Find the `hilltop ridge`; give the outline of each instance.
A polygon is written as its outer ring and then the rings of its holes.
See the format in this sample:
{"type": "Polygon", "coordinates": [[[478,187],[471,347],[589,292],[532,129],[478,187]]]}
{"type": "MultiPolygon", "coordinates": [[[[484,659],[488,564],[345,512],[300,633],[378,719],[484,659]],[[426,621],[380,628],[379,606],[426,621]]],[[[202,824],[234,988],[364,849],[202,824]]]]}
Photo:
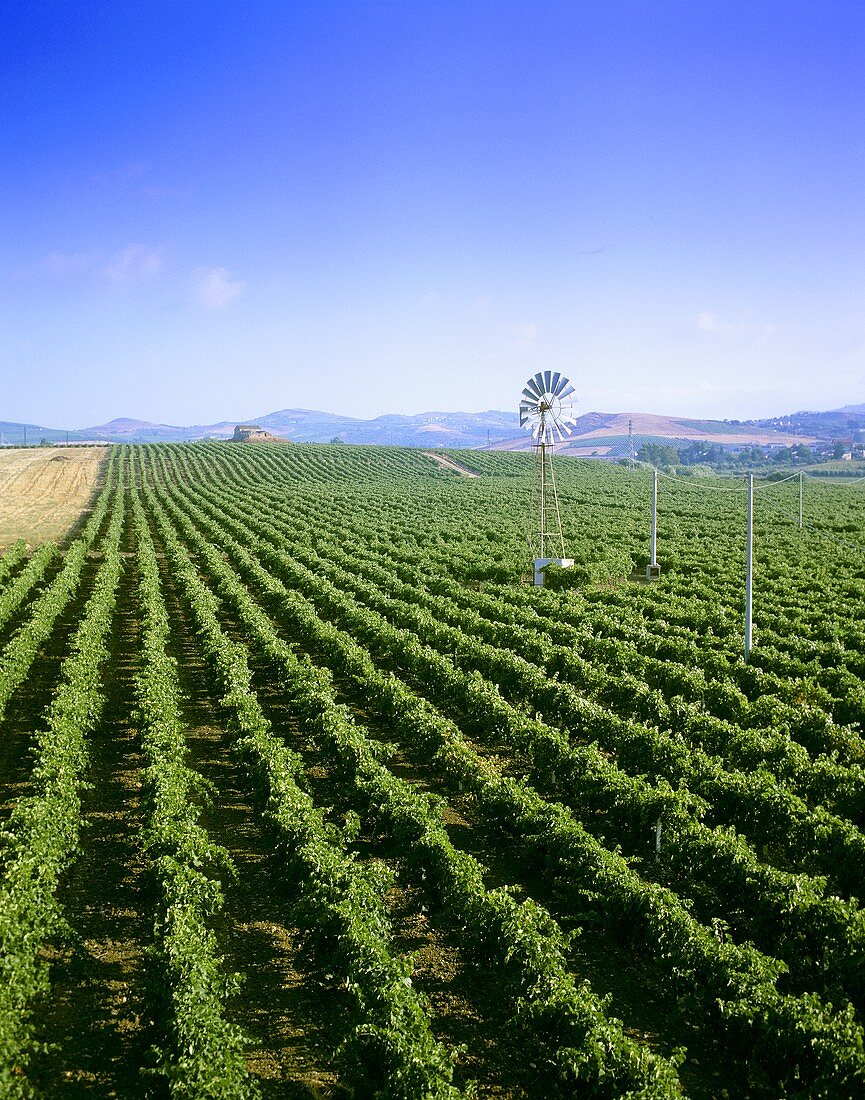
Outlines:
{"type": "MultiPolygon", "coordinates": [[[[516,412],[493,410],[474,412],[431,411],[412,415],[388,413],[367,420],[319,410],[286,408],[258,416],[237,418],[204,425],[183,426],[154,423],[131,417],[119,417],[103,424],[70,431],[36,425],[0,421],[0,443],[45,442],[107,442],[165,442],[232,438],[237,424],[254,423],[270,433],[294,442],[335,442],[434,448],[465,448],[524,449],[531,445],[530,437],[520,429],[516,412]]],[[[601,448],[619,446],[629,433],[629,425],[635,439],[650,438],[684,442],[695,441],[734,445],[752,444],[785,446],[851,437],[865,429],[865,403],[823,412],[802,411],[772,418],[748,421],[699,419],[650,413],[589,411],[577,417],[572,438],[563,450],[580,454],[601,453],[601,448]]]]}

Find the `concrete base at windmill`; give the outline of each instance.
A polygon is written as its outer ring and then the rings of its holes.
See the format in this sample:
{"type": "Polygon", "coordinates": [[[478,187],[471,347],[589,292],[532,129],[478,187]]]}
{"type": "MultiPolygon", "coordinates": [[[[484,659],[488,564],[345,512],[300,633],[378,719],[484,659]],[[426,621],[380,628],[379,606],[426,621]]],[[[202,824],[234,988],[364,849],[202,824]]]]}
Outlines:
{"type": "Polygon", "coordinates": [[[534,558],[534,582],[535,586],[543,586],[544,582],[544,571],[548,565],[554,565],[564,569],[573,568],[574,564],[574,559],[560,558],[534,558]]]}

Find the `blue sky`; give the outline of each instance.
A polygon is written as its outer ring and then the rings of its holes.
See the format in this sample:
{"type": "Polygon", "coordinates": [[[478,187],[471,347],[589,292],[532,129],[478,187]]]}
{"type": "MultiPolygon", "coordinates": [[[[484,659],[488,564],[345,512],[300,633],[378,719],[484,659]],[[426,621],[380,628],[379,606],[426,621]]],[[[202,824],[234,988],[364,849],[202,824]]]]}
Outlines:
{"type": "Polygon", "coordinates": [[[568,373],[577,388],[578,409],[742,418],[865,402],[865,5],[860,2],[514,2],[477,0],[279,0],[7,0],[2,18],[0,82],[0,418],[75,428],[121,416],[183,424],[247,418],[285,407],[317,408],[366,418],[388,412],[516,408],[525,377],[548,367],[568,373]]]}

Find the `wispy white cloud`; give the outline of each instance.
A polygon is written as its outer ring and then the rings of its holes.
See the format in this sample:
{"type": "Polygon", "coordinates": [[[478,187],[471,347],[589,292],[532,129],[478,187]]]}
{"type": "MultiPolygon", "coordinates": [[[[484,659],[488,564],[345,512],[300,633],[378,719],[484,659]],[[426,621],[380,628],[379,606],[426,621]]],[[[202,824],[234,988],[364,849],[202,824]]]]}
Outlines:
{"type": "Polygon", "coordinates": [[[100,273],[112,282],[124,282],[143,277],[153,277],[161,272],[163,264],[163,250],[144,244],[131,243],[125,246],[112,255],[102,267],[100,273]]]}
{"type": "Polygon", "coordinates": [[[747,335],[765,337],[773,335],[777,327],[771,323],[762,324],[755,320],[756,311],[752,308],[745,309],[740,318],[725,318],[711,311],[702,311],[695,318],[696,327],[702,332],[735,335],[747,335]]]}
{"type": "Polygon", "coordinates": [[[54,278],[73,280],[85,278],[89,280],[105,280],[116,283],[128,282],[157,275],[162,271],[164,262],[164,248],[142,243],[129,243],[111,253],[99,250],[72,252],[53,250],[47,254],[38,266],[39,270],[54,278]]]}
{"type": "Polygon", "coordinates": [[[720,320],[716,314],[709,311],[703,311],[696,316],[696,324],[699,329],[704,332],[721,332],[730,331],[732,326],[720,320]]]}
{"type": "Polygon", "coordinates": [[[245,283],[232,277],[230,272],[225,267],[215,267],[208,269],[199,269],[196,274],[195,291],[195,300],[202,309],[209,311],[222,310],[231,305],[243,292],[245,288],[245,283]]]}

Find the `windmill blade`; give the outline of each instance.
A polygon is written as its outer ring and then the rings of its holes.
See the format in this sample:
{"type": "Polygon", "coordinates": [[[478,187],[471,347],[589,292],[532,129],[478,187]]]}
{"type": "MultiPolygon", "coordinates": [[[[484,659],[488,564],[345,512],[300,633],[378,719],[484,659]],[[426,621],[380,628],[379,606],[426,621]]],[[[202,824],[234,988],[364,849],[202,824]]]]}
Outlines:
{"type": "Polygon", "coordinates": [[[551,385],[552,371],[548,370],[543,372],[544,388],[544,392],[547,393],[551,392],[552,387],[551,385]]]}
{"type": "Polygon", "coordinates": [[[538,390],[539,397],[543,396],[544,388],[543,376],[541,372],[538,372],[529,383],[530,386],[532,381],[533,381],[538,390]]]}
{"type": "Polygon", "coordinates": [[[560,440],[563,440],[569,437],[571,433],[567,423],[559,418],[555,418],[553,422],[555,429],[559,435],[560,440]]]}
{"type": "Polygon", "coordinates": [[[573,420],[573,409],[569,401],[563,402],[555,400],[552,412],[555,417],[562,421],[573,420]]]}
{"type": "Polygon", "coordinates": [[[554,372],[552,376],[550,391],[554,396],[557,396],[557,391],[559,387],[561,378],[560,372],[554,372]]]}
{"type": "Polygon", "coordinates": [[[531,399],[539,400],[542,395],[542,392],[538,386],[535,379],[530,378],[527,382],[522,393],[531,399]]]}
{"type": "MultiPolygon", "coordinates": [[[[558,396],[560,400],[564,400],[572,394],[575,393],[575,387],[568,384],[567,388],[562,391],[558,396]]],[[[562,380],[567,383],[568,382],[567,378],[562,380]]]]}

